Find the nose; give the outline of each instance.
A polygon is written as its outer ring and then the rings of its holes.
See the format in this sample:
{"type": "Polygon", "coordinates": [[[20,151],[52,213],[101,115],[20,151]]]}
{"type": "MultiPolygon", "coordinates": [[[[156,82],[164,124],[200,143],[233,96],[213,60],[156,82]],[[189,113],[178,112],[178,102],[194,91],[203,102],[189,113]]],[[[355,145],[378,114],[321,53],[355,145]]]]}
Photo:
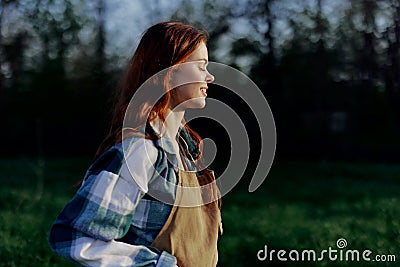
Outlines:
{"type": "Polygon", "coordinates": [[[215,79],[215,78],[211,73],[207,71],[206,78],[206,82],[208,83],[212,83],[215,79]]]}

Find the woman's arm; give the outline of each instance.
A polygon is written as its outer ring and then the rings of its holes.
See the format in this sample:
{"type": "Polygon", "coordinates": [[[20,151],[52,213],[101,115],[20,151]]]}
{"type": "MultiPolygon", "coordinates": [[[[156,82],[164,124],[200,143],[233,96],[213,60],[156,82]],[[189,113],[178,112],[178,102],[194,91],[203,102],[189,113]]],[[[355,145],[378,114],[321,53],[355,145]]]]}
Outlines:
{"type": "Polygon", "coordinates": [[[121,160],[121,149],[110,149],[104,157],[94,162],[105,166],[90,168],[81,187],[73,198],[64,208],[54,223],[50,233],[49,241],[53,250],[61,256],[84,266],[176,266],[176,261],[175,257],[166,252],[161,252],[145,246],[128,244],[123,242],[115,241],[125,235],[129,229],[136,206],[147,189],[146,185],[154,172],[153,165],[157,158],[157,149],[144,148],[144,142],[133,143],[127,162],[131,171],[121,175],[121,169],[126,168],[124,159],[122,165],[117,164],[117,159],[121,160]]]}

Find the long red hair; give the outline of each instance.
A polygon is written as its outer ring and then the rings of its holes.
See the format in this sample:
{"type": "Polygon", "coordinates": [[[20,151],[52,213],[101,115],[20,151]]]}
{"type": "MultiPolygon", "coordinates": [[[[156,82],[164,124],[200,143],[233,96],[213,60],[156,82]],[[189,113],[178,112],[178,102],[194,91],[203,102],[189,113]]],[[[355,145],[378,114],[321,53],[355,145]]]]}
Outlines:
{"type": "MultiPolygon", "coordinates": [[[[178,22],[163,22],[150,27],[144,34],[130,62],[129,67],[126,73],[119,97],[118,101],[115,107],[110,129],[108,134],[97,150],[96,157],[100,155],[113,145],[122,141],[123,135],[122,133],[125,115],[132,98],[139,88],[150,78],[154,75],[165,69],[183,62],[190,56],[202,42],[206,43],[208,38],[208,34],[189,25],[178,22]]],[[[137,119],[137,128],[159,117],[164,122],[167,109],[169,108],[170,95],[170,91],[166,90],[163,95],[152,107],[151,112],[144,120],[137,119]]],[[[186,124],[185,127],[191,135],[195,142],[199,145],[201,140],[200,136],[186,124]]],[[[129,107],[129,112],[135,116],[140,113],[143,106],[137,106],[133,108],[129,107]]]]}
{"type": "MultiPolygon", "coordinates": [[[[114,112],[109,133],[99,147],[96,153],[96,158],[112,146],[122,141],[122,139],[131,135],[144,134],[138,130],[157,118],[165,121],[167,111],[169,107],[171,96],[171,92],[168,83],[169,76],[174,70],[173,66],[183,63],[198,47],[202,43],[206,44],[208,37],[207,32],[195,28],[191,26],[178,22],[163,22],[150,27],[144,34],[130,62],[114,112]],[[148,94],[149,98],[136,98],[144,91],[151,91],[154,90],[160,90],[162,91],[148,94]],[[165,77],[159,80],[156,74],[168,69],[165,77]],[[132,103],[132,99],[135,94],[136,103],[132,103]],[[126,117],[131,124],[126,126],[126,117]],[[151,78],[149,87],[147,82],[151,78]]],[[[219,189],[215,185],[214,177],[209,169],[204,168],[201,158],[201,137],[186,124],[184,126],[193,142],[191,144],[197,146],[198,155],[194,162],[202,174],[199,181],[201,185],[208,185],[211,194],[209,195],[210,199],[218,200],[207,205],[221,205],[219,189]]],[[[147,136],[145,132],[144,138],[159,138],[156,136],[147,136]]],[[[185,154],[190,153],[186,148],[185,154]]]]}

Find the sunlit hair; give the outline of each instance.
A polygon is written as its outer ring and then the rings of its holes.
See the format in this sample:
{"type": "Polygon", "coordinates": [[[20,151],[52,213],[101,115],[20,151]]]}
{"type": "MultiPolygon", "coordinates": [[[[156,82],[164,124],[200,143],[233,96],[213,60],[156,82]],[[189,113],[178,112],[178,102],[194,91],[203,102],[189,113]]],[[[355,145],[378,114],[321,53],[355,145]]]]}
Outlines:
{"type": "MultiPolygon", "coordinates": [[[[121,142],[122,138],[133,134],[135,130],[149,123],[158,117],[164,122],[171,97],[171,91],[167,90],[164,83],[162,87],[165,91],[161,94],[155,93],[163,96],[153,105],[151,99],[143,99],[141,105],[130,106],[130,101],[139,88],[151,77],[162,70],[181,63],[185,61],[198,47],[202,43],[206,43],[208,38],[208,34],[189,25],[178,22],[163,22],[150,27],[144,34],[130,62],[114,112],[109,133],[97,150],[96,157],[100,155],[113,145],[119,142],[121,142]],[[128,116],[135,116],[129,120],[133,121],[135,125],[124,130],[122,135],[124,118],[129,105],[129,112],[128,116]],[[126,132],[127,129],[132,132],[126,132]],[[151,110],[147,110],[150,106],[151,110]]],[[[195,142],[199,147],[201,139],[199,135],[186,124],[185,127],[191,135],[195,142]]],[[[155,90],[155,86],[148,89],[155,90]]]]}

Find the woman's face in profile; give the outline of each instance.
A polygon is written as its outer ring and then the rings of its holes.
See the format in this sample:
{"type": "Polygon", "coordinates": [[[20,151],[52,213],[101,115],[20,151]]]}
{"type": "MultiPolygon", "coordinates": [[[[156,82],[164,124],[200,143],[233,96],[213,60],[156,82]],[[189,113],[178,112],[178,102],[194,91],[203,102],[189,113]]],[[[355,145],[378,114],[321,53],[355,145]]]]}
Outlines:
{"type": "Polygon", "coordinates": [[[207,95],[208,86],[207,84],[214,81],[214,76],[209,73],[207,69],[208,61],[208,53],[206,45],[202,42],[184,63],[178,65],[171,78],[171,88],[173,88],[171,92],[171,109],[182,110],[189,108],[203,108],[205,105],[205,99],[207,95]]]}

